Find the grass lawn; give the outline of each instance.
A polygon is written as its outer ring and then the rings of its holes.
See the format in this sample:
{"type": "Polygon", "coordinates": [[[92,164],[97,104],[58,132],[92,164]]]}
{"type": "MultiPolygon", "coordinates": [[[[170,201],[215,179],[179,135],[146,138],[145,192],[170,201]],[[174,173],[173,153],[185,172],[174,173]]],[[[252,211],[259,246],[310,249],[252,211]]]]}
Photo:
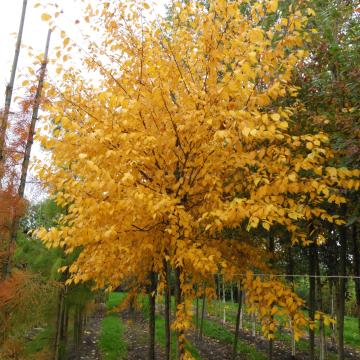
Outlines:
{"type": "MultiPolygon", "coordinates": [[[[356,348],[360,348],[360,336],[358,331],[357,318],[353,317],[345,316],[344,331],[344,339],[345,345],[356,348]]],[[[221,319],[223,316],[223,306],[222,302],[216,301],[212,301],[206,304],[206,308],[211,314],[221,319]]],[[[236,322],[237,304],[229,302],[226,302],[226,320],[233,324],[237,323],[236,322]]],[[[281,333],[277,332],[277,339],[290,342],[292,338],[288,334],[283,332],[281,333]]],[[[297,348],[301,350],[308,350],[308,342],[305,340],[300,340],[297,344],[297,348]]],[[[247,329],[251,329],[251,322],[244,317],[243,325],[247,329]]],[[[330,337],[330,329],[328,326],[326,329],[326,335],[330,337]]],[[[260,331],[261,327],[257,322],[256,330],[260,331]]]]}
{"type": "Polygon", "coordinates": [[[119,305],[125,298],[127,294],[122,292],[112,292],[114,293],[110,293],[106,305],[107,310],[110,310],[119,305]]]}
{"type": "MultiPolygon", "coordinates": [[[[232,345],[234,340],[234,336],[232,332],[226,328],[217,323],[217,322],[206,319],[204,319],[204,327],[203,331],[204,335],[221,341],[226,343],[232,345]]],[[[238,345],[237,349],[238,353],[245,354],[247,360],[266,360],[267,356],[253,346],[242,340],[238,338],[238,345]]]]}
{"type": "MultiPolygon", "coordinates": [[[[165,329],[165,320],[163,316],[157,313],[155,321],[155,339],[157,343],[164,348],[166,346],[165,329]]],[[[139,299],[144,316],[147,320],[149,317],[149,300],[147,296],[140,296],[139,299]]],[[[197,360],[201,360],[201,356],[195,346],[191,342],[187,342],[186,346],[186,350],[190,352],[193,357],[197,360]]],[[[175,332],[171,330],[171,358],[176,360],[176,339],[175,332]]],[[[172,311],[175,306],[174,301],[172,297],[172,311]]]]}
{"type": "MultiPolygon", "coordinates": [[[[101,324],[101,329],[99,343],[98,343],[103,360],[120,360],[125,358],[127,353],[127,345],[124,339],[124,334],[125,326],[117,314],[108,314],[103,320],[101,324]]],[[[111,293],[107,302],[106,306],[108,310],[120,304],[121,301],[125,298],[126,294],[120,293],[111,293]]]]}
{"type": "Polygon", "coordinates": [[[54,333],[54,328],[50,326],[48,326],[43,329],[32,339],[26,343],[25,350],[26,354],[30,357],[33,353],[34,355],[37,353],[50,346],[51,342],[51,339],[53,339],[54,333]]]}
{"type": "Polygon", "coordinates": [[[358,329],[358,319],[354,317],[351,317],[345,316],[344,330],[344,334],[345,344],[349,345],[356,348],[360,348],[360,337],[358,329]]]}

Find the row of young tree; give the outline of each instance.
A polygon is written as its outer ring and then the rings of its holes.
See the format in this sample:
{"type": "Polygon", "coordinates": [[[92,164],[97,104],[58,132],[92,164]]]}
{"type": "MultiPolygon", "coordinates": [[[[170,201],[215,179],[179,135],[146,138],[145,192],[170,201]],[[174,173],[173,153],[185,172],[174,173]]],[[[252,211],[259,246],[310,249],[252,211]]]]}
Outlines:
{"type": "MultiPolygon", "coordinates": [[[[36,165],[40,179],[47,184],[58,205],[66,209],[55,227],[39,229],[35,234],[49,245],[63,248],[66,254],[80,252],[72,264],[62,268],[73,283],[93,281],[99,288],[114,288],[125,282],[131,294],[144,287],[149,289],[151,315],[155,310],[155,293],[164,291],[169,315],[169,272],[173,271],[175,279],[176,318],[171,327],[177,332],[179,359],[190,358],[185,349],[185,335],[191,323],[193,299],[200,295],[204,285],[215,294],[214,274],[220,274],[228,282],[239,283],[249,307],[259,314],[264,334],[270,341],[270,354],[279,316],[284,317],[297,339],[309,330],[310,358],[315,358],[315,317],[328,322],[327,310],[321,300],[322,286],[316,275],[335,275],[338,359],[344,359],[343,331],[347,278],[349,272],[355,276],[358,317],[360,310],[358,211],[357,202],[359,184],[358,119],[359,113],[358,52],[359,17],[355,2],[321,1],[261,1],[174,1],[165,20],[153,17],[150,6],[143,2],[105,2],[93,8],[88,4],[86,17],[103,42],[90,42],[81,70],[58,63],[63,75],[61,83],[47,83],[44,90],[45,134],[38,137],[52,161],[36,165]],[[309,299],[305,302],[285,281],[273,276],[256,276],[256,273],[287,273],[290,278],[308,258],[308,266],[300,270],[309,275],[309,299]]],[[[71,58],[71,49],[78,47],[63,32],[62,59],[71,58]]],[[[150,359],[154,358],[154,314],[150,318],[150,359]]],[[[166,316],[166,333],[170,334],[170,317],[166,316]]],[[[9,183],[12,175],[2,179],[2,186],[9,183]]],[[[49,14],[42,18],[52,21],[49,14]]]]}

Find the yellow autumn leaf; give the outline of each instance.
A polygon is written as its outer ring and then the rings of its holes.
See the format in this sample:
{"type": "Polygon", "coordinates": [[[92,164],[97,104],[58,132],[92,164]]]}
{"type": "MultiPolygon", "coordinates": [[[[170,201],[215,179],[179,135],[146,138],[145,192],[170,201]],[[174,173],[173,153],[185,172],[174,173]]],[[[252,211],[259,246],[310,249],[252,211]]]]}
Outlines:
{"type": "Polygon", "coordinates": [[[41,16],[41,20],[44,21],[49,21],[51,19],[51,15],[47,14],[48,13],[43,13],[41,16]]]}
{"type": "Polygon", "coordinates": [[[276,113],[275,114],[271,114],[271,118],[275,121],[279,121],[280,119],[280,115],[276,113]]]}
{"type": "Polygon", "coordinates": [[[66,47],[69,45],[70,41],[70,40],[67,36],[63,41],[63,46],[66,47]]]}

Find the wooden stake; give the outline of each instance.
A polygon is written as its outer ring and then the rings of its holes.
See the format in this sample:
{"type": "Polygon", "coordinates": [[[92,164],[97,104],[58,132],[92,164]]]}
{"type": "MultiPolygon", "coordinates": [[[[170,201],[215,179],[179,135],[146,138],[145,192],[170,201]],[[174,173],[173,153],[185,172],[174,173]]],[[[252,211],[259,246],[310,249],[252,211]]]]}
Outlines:
{"type": "MultiPolygon", "coordinates": [[[[48,54],[51,34],[51,30],[49,28],[46,44],[44,56],[41,67],[38,85],[35,96],[34,102],[34,106],[30,125],[29,130],[28,137],[25,149],[24,157],[22,165],[20,182],[18,190],[18,194],[20,198],[24,197],[25,188],[29,165],[31,152],[35,130],[36,122],[38,117],[38,113],[40,105],[42,91],[46,72],[46,68],[48,59],[48,54]]],[[[5,260],[4,269],[5,272],[4,277],[6,277],[10,274],[11,270],[11,251],[12,247],[16,240],[17,232],[19,224],[18,219],[13,219],[11,227],[10,238],[8,242],[8,254],[5,260]]]]}
{"type": "Polygon", "coordinates": [[[8,124],[8,120],[10,112],[14,84],[17,67],[21,46],[24,25],[27,5],[27,0],[23,0],[23,4],[21,17],[18,35],[16,44],[14,57],[11,72],[10,80],[6,87],[5,104],[4,110],[1,118],[0,131],[0,188],[1,186],[1,181],[4,175],[4,166],[5,158],[4,151],[6,135],[6,131],[8,124]]]}

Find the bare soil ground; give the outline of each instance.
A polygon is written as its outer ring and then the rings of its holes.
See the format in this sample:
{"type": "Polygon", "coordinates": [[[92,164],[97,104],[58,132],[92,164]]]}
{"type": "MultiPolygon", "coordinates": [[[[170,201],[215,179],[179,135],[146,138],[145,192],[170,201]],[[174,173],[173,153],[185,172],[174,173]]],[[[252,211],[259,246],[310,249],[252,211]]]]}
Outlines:
{"type": "MultiPolygon", "coordinates": [[[[131,313],[127,310],[125,310],[119,314],[119,315],[126,326],[125,339],[128,345],[128,349],[127,360],[148,360],[148,339],[149,337],[148,324],[140,312],[131,313]]],[[[156,359],[160,360],[165,358],[164,351],[161,347],[157,345],[155,350],[156,354],[156,359]]]]}
{"type": "MultiPolygon", "coordinates": [[[[79,350],[80,355],[79,359],[84,360],[101,360],[101,357],[97,343],[100,335],[101,322],[104,316],[104,309],[99,309],[89,318],[85,328],[81,344],[79,350]]],[[[73,351],[68,358],[68,360],[73,360],[77,359],[76,355],[73,351]]]]}
{"type": "MultiPolygon", "coordinates": [[[[273,341],[273,359],[286,360],[307,360],[310,358],[308,352],[301,350],[297,350],[294,358],[291,354],[291,348],[289,343],[278,340],[273,341]]],[[[268,354],[269,345],[269,341],[263,337],[259,336],[254,337],[250,331],[241,330],[239,334],[239,338],[245,341],[249,344],[255,345],[257,349],[261,351],[265,354],[268,354]]],[[[347,347],[345,349],[345,358],[351,360],[360,360],[360,351],[347,347]]],[[[229,322],[224,325],[231,331],[235,333],[235,326],[229,322]]],[[[328,351],[336,355],[336,350],[334,346],[329,343],[328,346],[328,351]]],[[[211,316],[209,318],[214,321],[221,322],[218,318],[211,316]]]]}
{"type": "MultiPolygon", "coordinates": [[[[148,339],[149,335],[148,328],[148,323],[140,312],[131,313],[130,311],[126,310],[118,314],[126,326],[125,339],[128,345],[128,351],[127,360],[148,360],[148,339]]],[[[101,356],[97,344],[99,338],[101,323],[104,316],[104,310],[99,310],[93,314],[86,325],[84,334],[80,348],[80,360],[101,360],[101,356]]],[[[188,337],[189,341],[197,348],[203,360],[230,360],[232,353],[232,346],[211,338],[204,336],[201,342],[195,335],[194,332],[189,332],[188,337]]],[[[288,343],[280,341],[275,341],[273,348],[273,359],[280,360],[305,360],[310,359],[306,351],[298,351],[294,359],[291,355],[291,350],[288,343]]],[[[269,346],[269,342],[265,339],[259,336],[253,337],[250,331],[240,331],[240,339],[252,345],[265,354],[267,354],[269,346]]],[[[360,352],[354,349],[346,348],[346,359],[353,360],[360,360],[360,352]]],[[[156,359],[161,360],[165,358],[164,349],[158,345],[156,347],[156,359]]],[[[238,354],[235,360],[246,360],[247,356],[244,354],[238,354]]],[[[234,332],[234,326],[229,323],[224,324],[230,331],[234,332]]],[[[76,360],[75,354],[71,354],[67,360],[76,360]]],[[[211,320],[220,322],[218,318],[211,317],[211,320]]],[[[336,353],[336,349],[330,348],[331,352],[336,353]]]]}
{"type": "MultiPolygon", "coordinates": [[[[223,343],[218,340],[207,337],[203,337],[200,341],[192,332],[187,338],[195,345],[198,350],[200,354],[202,359],[210,360],[220,360],[231,359],[232,353],[232,348],[230,345],[223,343]]],[[[244,360],[247,358],[242,354],[237,354],[235,360],[244,360]]]]}

